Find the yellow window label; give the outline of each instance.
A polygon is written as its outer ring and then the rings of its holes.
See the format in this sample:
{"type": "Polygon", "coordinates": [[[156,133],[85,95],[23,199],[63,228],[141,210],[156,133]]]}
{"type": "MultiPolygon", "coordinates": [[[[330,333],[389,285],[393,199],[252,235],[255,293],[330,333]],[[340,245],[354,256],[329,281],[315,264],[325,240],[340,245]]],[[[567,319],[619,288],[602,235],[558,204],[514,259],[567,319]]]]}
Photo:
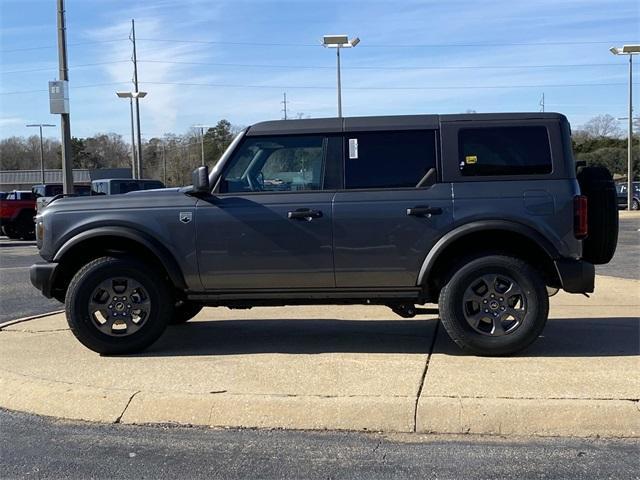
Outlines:
{"type": "Polygon", "coordinates": [[[468,164],[476,164],[477,162],[477,156],[473,155],[469,155],[465,157],[465,163],[468,164]]]}

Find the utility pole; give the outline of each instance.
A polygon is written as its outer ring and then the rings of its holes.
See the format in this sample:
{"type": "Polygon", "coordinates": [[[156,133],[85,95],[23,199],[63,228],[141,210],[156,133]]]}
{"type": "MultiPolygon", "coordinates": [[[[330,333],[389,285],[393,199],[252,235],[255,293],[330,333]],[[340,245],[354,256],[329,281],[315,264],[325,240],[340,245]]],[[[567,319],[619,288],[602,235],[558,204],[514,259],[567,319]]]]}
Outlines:
{"type": "Polygon", "coordinates": [[[140,178],[138,174],[138,164],[137,159],[135,139],[134,124],[134,118],[133,97],[130,97],[130,115],[131,137],[131,144],[132,166],[132,178],[136,179],[140,178]]]}
{"type": "Polygon", "coordinates": [[[342,119],[342,109],[341,86],[341,72],[340,57],[340,53],[341,45],[337,45],[336,49],[337,57],[337,91],[338,113],[338,117],[342,119]]]}
{"type": "Polygon", "coordinates": [[[541,112],[545,112],[545,95],[543,91],[542,96],[539,104],[541,107],[541,112]]]}
{"type": "Polygon", "coordinates": [[[205,128],[209,129],[210,127],[206,125],[200,124],[196,125],[194,125],[191,127],[199,129],[200,133],[201,155],[201,166],[205,166],[204,142],[204,140],[205,128]]]}
{"type": "Polygon", "coordinates": [[[201,163],[203,167],[205,165],[204,146],[204,127],[201,127],[200,130],[201,150],[201,163]]]}
{"type": "MultiPolygon", "coordinates": [[[[61,145],[62,161],[63,187],[63,193],[68,194],[73,193],[72,149],[71,145],[70,118],[68,111],[65,113],[61,113],[61,127],[62,141],[61,145]]],[[[68,69],[66,43],[66,32],[65,15],[64,0],[57,0],[57,19],[58,41],[59,73],[59,79],[64,82],[68,82],[68,69]]]]}
{"type": "MultiPolygon", "coordinates": [[[[135,97],[136,115],[137,137],[137,171],[139,179],[143,178],[143,168],[141,135],[140,120],[139,99],[137,95],[135,97]]],[[[132,58],[134,70],[134,75],[133,82],[136,95],[139,91],[138,84],[137,61],[136,39],[135,34],[135,22],[133,18],[131,21],[132,27],[130,39],[131,39],[133,46],[133,56],[132,58]]]]}
{"type": "Polygon", "coordinates": [[[633,56],[629,54],[629,77],[628,98],[629,102],[628,109],[628,147],[627,170],[628,174],[627,183],[627,207],[629,211],[632,209],[632,205],[634,192],[633,187],[632,149],[633,143],[633,89],[632,85],[633,75],[633,64],[632,60],[633,56]]]}
{"type": "Polygon", "coordinates": [[[282,110],[284,114],[284,120],[287,120],[287,103],[286,92],[284,92],[283,95],[283,100],[281,103],[283,104],[283,108],[282,110]]]}
{"type": "Polygon", "coordinates": [[[44,165],[43,142],[43,132],[42,127],[55,127],[55,125],[49,124],[44,124],[29,124],[25,127],[39,127],[40,145],[40,156],[41,178],[41,183],[45,185],[45,170],[44,165]]]}
{"type": "Polygon", "coordinates": [[[166,187],[167,177],[167,169],[165,151],[165,147],[164,140],[161,144],[162,152],[163,172],[163,182],[166,187]]]}

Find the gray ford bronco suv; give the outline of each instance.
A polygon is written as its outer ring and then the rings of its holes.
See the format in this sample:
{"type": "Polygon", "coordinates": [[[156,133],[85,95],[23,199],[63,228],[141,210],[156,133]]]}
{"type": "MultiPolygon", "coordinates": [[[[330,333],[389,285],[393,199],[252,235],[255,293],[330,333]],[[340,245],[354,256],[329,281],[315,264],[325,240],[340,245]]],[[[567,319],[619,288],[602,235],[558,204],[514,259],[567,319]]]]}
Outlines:
{"type": "Polygon", "coordinates": [[[73,334],[87,347],[104,355],[138,352],[152,344],[170,323],[186,322],[204,306],[248,307],[309,304],[383,304],[404,317],[436,310],[448,334],[463,350],[482,355],[506,355],[523,349],[539,336],[548,317],[549,295],[561,289],[571,293],[588,293],[594,290],[594,264],[608,263],[615,251],[618,229],[616,189],[607,169],[577,167],[572,155],[569,123],[563,115],[554,113],[427,115],[269,121],[250,126],[240,133],[210,172],[204,166],[193,172],[193,186],[130,193],[114,196],[57,199],[36,216],[37,244],[45,262],[31,266],[31,281],[43,294],[65,303],[67,319],[73,334]],[[426,303],[438,304],[437,310],[415,308],[426,303]]]}

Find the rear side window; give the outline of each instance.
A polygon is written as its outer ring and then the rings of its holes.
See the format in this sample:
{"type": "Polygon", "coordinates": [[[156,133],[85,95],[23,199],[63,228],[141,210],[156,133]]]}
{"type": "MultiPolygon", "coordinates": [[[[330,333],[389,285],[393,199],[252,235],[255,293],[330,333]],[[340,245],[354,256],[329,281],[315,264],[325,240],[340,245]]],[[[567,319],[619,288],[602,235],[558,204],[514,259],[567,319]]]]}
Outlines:
{"type": "Polygon", "coordinates": [[[408,131],[373,132],[359,133],[360,132],[347,133],[345,137],[345,188],[350,189],[379,188],[398,188],[415,187],[431,168],[436,168],[436,149],[435,130],[413,130],[408,131]]]}
{"type": "Polygon", "coordinates": [[[541,126],[534,127],[499,127],[462,129],[459,134],[459,168],[462,176],[530,175],[552,173],[552,164],[549,139],[547,129],[541,126]]]}

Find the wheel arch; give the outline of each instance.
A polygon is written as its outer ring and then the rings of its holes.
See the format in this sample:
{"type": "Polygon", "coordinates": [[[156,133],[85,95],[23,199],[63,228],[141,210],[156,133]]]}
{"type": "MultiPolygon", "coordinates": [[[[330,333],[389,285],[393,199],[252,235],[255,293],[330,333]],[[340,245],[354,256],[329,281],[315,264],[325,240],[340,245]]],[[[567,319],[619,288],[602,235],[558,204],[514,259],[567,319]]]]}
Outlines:
{"type": "Polygon", "coordinates": [[[101,227],[82,232],[67,240],[56,252],[53,261],[59,263],[61,268],[54,281],[54,290],[65,291],[72,276],[86,263],[101,256],[112,255],[134,254],[139,258],[157,266],[165,273],[175,288],[183,290],[187,288],[183,274],[178,263],[168,249],[145,233],[126,227],[101,227]]]}
{"type": "Polygon", "coordinates": [[[560,256],[556,248],[540,233],[527,225],[505,220],[481,220],[462,225],[450,231],[440,238],[431,249],[423,261],[416,284],[425,288],[426,296],[431,300],[436,299],[440,289],[446,280],[446,276],[450,270],[452,265],[467,257],[484,252],[510,254],[528,261],[541,271],[548,285],[562,288],[561,282],[554,264],[554,259],[560,256]]]}

